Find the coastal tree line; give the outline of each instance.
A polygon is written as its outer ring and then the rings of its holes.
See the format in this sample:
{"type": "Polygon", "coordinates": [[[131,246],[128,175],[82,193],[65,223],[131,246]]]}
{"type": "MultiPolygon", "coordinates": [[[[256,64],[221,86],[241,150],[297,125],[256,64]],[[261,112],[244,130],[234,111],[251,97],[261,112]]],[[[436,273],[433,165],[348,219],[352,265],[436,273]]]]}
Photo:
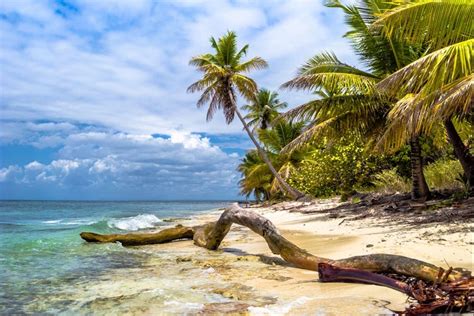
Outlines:
{"type": "Polygon", "coordinates": [[[359,190],[411,191],[412,200],[429,200],[433,188],[456,188],[465,195],[474,191],[474,156],[473,152],[474,126],[474,4],[468,0],[425,0],[407,1],[361,0],[355,5],[346,5],[338,0],[326,1],[326,6],[343,11],[348,30],[345,36],[351,43],[354,52],[359,58],[363,69],[352,66],[340,60],[334,52],[321,51],[317,53],[297,70],[296,76],[281,85],[281,89],[310,91],[312,96],[309,101],[284,112],[289,105],[280,99],[277,92],[258,87],[248,72],[269,67],[262,57],[246,58],[249,45],[238,48],[236,33],[230,31],[219,39],[211,38],[212,52],[193,57],[189,63],[202,73],[201,79],[191,85],[187,91],[202,93],[197,103],[198,107],[208,105],[207,120],[211,120],[216,111],[222,110],[228,124],[237,116],[256,148],[247,152],[238,169],[243,175],[239,184],[242,194],[261,200],[289,198],[297,200],[339,194],[346,197],[359,190]]]}

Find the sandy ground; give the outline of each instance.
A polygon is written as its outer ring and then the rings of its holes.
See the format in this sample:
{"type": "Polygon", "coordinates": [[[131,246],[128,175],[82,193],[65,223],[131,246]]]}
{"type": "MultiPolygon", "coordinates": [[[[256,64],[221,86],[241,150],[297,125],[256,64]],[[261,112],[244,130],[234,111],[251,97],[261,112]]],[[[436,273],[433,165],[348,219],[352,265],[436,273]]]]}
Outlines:
{"type": "MultiPolygon", "coordinates": [[[[230,233],[221,246],[221,250],[217,253],[197,248],[189,241],[153,246],[153,249],[173,251],[179,249],[183,257],[177,261],[191,261],[194,266],[208,272],[210,284],[215,280],[223,280],[230,285],[218,293],[232,299],[230,303],[205,307],[204,313],[229,310],[234,312],[248,310],[251,314],[286,315],[350,315],[386,314],[393,310],[403,310],[407,303],[407,296],[387,288],[369,285],[333,283],[318,283],[317,273],[294,268],[287,265],[277,257],[272,255],[263,239],[246,228],[234,225],[230,233]],[[254,305],[249,297],[261,299],[254,305]]],[[[272,207],[252,209],[270,219],[286,238],[315,255],[337,259],[357,255],[376,253],[389,253],[417,258],[444,267],[461,267],[473,271],[473,223],[407,225],[369,218],[353,221],[347,221],[340,218],[330,218],[322,212],[313,215],[294,212],[295,208],[299,209],[320,210],[336,206],[336,200],[323,200],[310,205],[295,202],[278,204],[272,207]]],[[[202,216],[192,222],[205,222],[218,219],[220,211],[202,216]]]]}

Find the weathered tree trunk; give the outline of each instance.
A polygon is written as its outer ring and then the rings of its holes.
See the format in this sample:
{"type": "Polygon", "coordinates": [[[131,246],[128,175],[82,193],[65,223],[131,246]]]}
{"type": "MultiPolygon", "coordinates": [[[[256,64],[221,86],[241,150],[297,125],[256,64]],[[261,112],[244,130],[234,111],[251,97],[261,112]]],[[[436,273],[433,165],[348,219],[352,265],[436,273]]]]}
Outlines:
{"type": "Polygon", "coordinates": [[[453,147],[455,156],[457,157],[460,162],[464,172],[465,177],[467,181],[468,189],[472,191],[474,190],[474,157],[470,154],[469,149],[463,142],[458,133],[454,125],[450,119],[444,121],[444,125],[447,132],[448,137],[453,147]]]}
{"type": "MultiPolygon", "coordinates": [[[[413,276],[423,280],[434,282],[439,279],[439,272],[444,270],[429,263],[402,256],[386,254],[377,254],[358,256],[337,260],[333,260],[313,255],[289,241],[280,234],[275,226],[266,218],[254,212],[240,208],[236,203],[222,213],[218,221],[195,227],[184,227],[180,225],[167,229],[155,234],[102,235],[90,233],[81,233],[81,237],[89,242],[121,242],[125,245],[135,245],[166,242],[177,239],[193,239],[196,245],[211,250],[217,249],[233,224],[237,224],[247,227],[265,239],[272,253],[279,255],[285,260],[297,267],[314,271],[318,271],[318,264],[325,263],[342,268],[351,268],[374,272],[393,272],[409,276],[413,276]]],[[[456,280],[462,276],[460,272],[452,271],[447,275],[446,280],[456,280]]]]}
{"type": "Polygon", "coordinates": [[[426,200],[430,198],[430,192],[424,176],[423,169],[423,164],[420,145],[418,137],[413,137],[410,141],[410,145],[411,149],[410,153],[412,177],[412,191],[411,195],[413,200],[426,200]]]}

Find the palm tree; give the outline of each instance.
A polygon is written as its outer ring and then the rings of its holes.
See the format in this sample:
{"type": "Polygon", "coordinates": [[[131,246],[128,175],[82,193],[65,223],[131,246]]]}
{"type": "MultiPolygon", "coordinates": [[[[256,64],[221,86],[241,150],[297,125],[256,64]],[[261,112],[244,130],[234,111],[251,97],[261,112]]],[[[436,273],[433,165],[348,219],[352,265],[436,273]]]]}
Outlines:
{"type": "Polygon", "coordinates": [[[378,88],[389,94],[401,93],[406,95],[391,111],[390,116],[392,123],[389,129],[399,131],[397,136],[390,145],[395,147],[412,135],[420,132],[429,133],[435,125],[444,125],[446,133],[461,164],[469,187],[474,191],[474,158],[468,146],[464,144],[452,121],[473,123],[474,95],[474,22],[474,3],[470,0],[419,0],[405,3],[383,13],[374,24],[375,28],[383,24],[387,38],[402,37],[411,43],[427,46],[426,55],[387,77],[378,84],[378,88]]]}
{"type": "MultiPolygon", "coordinates": [[[[268,150],[268,155],[271,160],[273,165],[283,179],[287,181],[296,169],[298,165],[306,156],[308,149],[296,150],[289,153],[282,153],[281,150],[294,139],[300,135],[304,126],[304,122],[288,122],[281,120],[270,129],[259,130],[259,138],[268,150]]],[[[258,155],[257,151],[251,150],[245,156],[238,168],[243,176],[239,183],[241,189],[241,193],[248,196],[253,193],[258,200],[262,196],[267,200],[282,191],[277,179],[273,176],[268,167],[258,155]]]]}
{"type": "Polygon", "coordinates": [[[304,197],[304,194],[293,188],[280,176],[273,166],[265,151],[261,147],[238,109],[236,102],[237,94],[238,93],[248,100],[251,100],[257,92],[257,84],[253,80],[243,74],[254,69],[262,69],[267,67],[267,63],[261,57],[255,57],[246,61],[241,61],[248,49],[248,44],[239,50],[237,49],[236,34],[230,31],[216,41],[212,36],[210,40],[214,53],[208,53],[193,57],[190,61],[190,65],[195,66],[197,70],[203,73],[203,77],[188,87],[188,92],[203,91],[201,96],[197,103],[198,108],[208,103],[210,104],[207,113],[207,121],[211,120],[214,114],[217,110],[222,109],[227,123],[229,124],[233,121],[235,114],[239,118],[250,138],[255,145],[260,155],[282,187],[292,198],[297,199],[304,197]]]}
{"type": "Polygon", "coordinates": [[[244,117],[249,120],[248,125],[254,128],[267,129],[270,125],[273,119],[279,115],[278,110],[283,109],[287,107],[287,102],[281,102],[278,98],[278,93],[262,88],[258,92],[252,99],[250,103],[241,108],[249,112],[249,113],[244,117]]]}
{"type": "MultiPolygon", "coordinates": [[[[322,53],[315,56],[299,69],[296,77],[283,85],[282,88],[315,90],[323,98],[309,102],[290,111],[286,116],[312,118],[312,126],[291,144],[287,150],[294,148],[324,133],[330,133],[340,135],[348,130],[356,130],[373,140],[377,138],[383,133],[387,115],[397,96],[385,96],[377,92],[376,84],[389,74],[393,73],[419,56],[423,48],[421,45],[405,45],[402,40],[385,37],[381,28],[369,28],[380,13],[392,8],[397,4],[381,0],[362,0],[359,7],[351,5],[345,6],[337,0],[332,0],[326,4],[331,7],[335,7],[343,10],[350,30],[346,35],[351,41],[355,50],[370,71],[363,71],[340,61],[333,53],[322,53]]],[[[414,135],[410,140],[412,168],[412,198],[417,199],[427,199],[430,194],[423,172],[423,167],[418,135],[414,135]]]]}
{"type": "MultiPolygon", "coordinates": [[[[308,147],[303,148],[289,152],[282,152],[282,149],[290,143],[302,133],[304,126],[304,122],[295,122],[280,120],[270,129],[261,129],[259,132],[259,138],[268,150],[271,158],[274,163],[275,167],[282,178],[287,181],[297,168],[298,164],[304,159],[309,151],[308,147]]],[[[277,193],[280,189],[275,177],[271,183],[270,193],[277,193]]]]}
{"type": "Polygon", "coordinates": [[[270,192],[272,180],[272,175],[268,167],[258,154],[257,150],[249,150],[246,154],[241,163],[238,167],[238,171],[242,173],[242,178],[239,182],[240,189],[240,193],[248,197],[253,194],[258,203],[261,200],[270,200],[270,192]]]}

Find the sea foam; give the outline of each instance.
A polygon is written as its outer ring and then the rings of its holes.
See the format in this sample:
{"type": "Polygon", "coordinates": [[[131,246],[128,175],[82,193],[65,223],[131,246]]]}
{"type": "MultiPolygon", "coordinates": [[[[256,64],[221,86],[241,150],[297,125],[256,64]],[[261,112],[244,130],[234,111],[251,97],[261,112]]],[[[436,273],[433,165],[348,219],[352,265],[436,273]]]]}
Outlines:
{"type": "Polygon", "coordinates": [[[117,228],[123,230],[135,231],[140,229],[151,228],[155,226],[158,223],[162,222],[162,220],[152,214],[141,214],[136,216],[109,220],[108,223],[109,227],[113,228],[117,228]]]}

